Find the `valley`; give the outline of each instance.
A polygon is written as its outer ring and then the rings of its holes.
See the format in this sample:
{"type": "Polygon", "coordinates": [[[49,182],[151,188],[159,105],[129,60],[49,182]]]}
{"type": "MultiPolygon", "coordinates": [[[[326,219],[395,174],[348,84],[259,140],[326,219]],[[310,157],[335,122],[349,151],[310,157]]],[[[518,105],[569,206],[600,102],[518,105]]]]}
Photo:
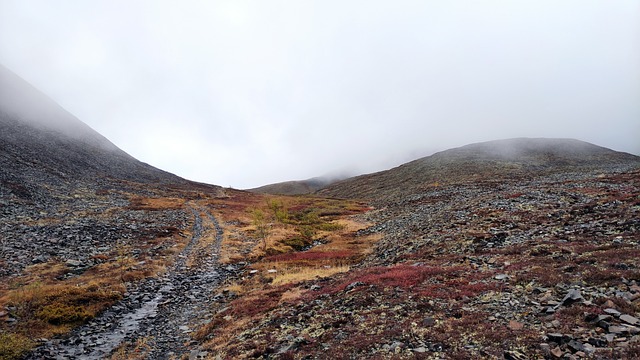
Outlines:
{"type": "Polygon", "coordinates": [[[572,139],[517,138],[478,143],[444,151],[384,171],[326,183],[315,180],[268,185],[249,192],[189,181],[134,159],[6,69],[0,68],[0,90],[41,105],[34,112],[3,96],[0,103],[0,360],[35,359],[481,359],[640,359],[640,157],[572,139]]]}
{"type": "Polygon", "coordinates": [[[640,170],[619,165],[602,170],[566,172],[523,178],[433,184],[400,196],[395,188],[375,199],[355,201],[313,197],[260,195],[222,188],[209,193],[198,189],[152,189],[114,196],[101,202],[119,206],[89,210],[82,199],[65,204],[65,218],[25,219],[26,215],[14,217],[22,226],[6,226],[4,234],[27,236],[71,234],[65,252],[53,244],[43,258],[34,248],[5,246],[5,253],[17,259],[3,290],[4,334],[25,334],[30,346],[39,345],[27,358],[141,359],[162,358],[478,358],[633,358],[638,355],[639,254],[640,170]],[[119,239],[86,249],[82,237],[108,238],[107,233],[119,239]],[[53,304],[64,304],[61,308],[73,313],[42,318],[44,308],[53,304]],[[266,239],[260,238],[255,214],[260,211],[269,228],[266,239]],[[100,225],[101,221],[127,224],[125,233],[112,233],[123,226],[100,225]],[[20,316],[18,299],[35,307],[20,316]],[[66,217],[73,207],[79,208],[77,216],[66,217]],[[26,258],[25,268],[14,267],[26,258]]]}

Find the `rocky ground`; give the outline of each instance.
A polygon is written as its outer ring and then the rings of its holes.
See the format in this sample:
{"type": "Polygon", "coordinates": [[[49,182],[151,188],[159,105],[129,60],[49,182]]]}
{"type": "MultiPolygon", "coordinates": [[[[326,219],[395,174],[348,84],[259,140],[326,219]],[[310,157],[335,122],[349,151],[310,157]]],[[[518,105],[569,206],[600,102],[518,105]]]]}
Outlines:
{"type": "Polygon", "coordinates": [[[178,358],[195,350],[190,346],[190,333],[205,321],[218,286],[237,272],[241,265],[221,265],[218,260],[222,238],[222,229],[208,202],[220,194],[203,192],[198,186],[181,189],[113,182],[106,189],[97,183],[57,189],[56,196],[40,202],[13,197],[2,206],[0,274],[0,322],[0,359],[20,358],[33,345],[40,344],[27,358],[32,359],[100,359],[112,356],[129,359],[128,351],[142,351],[150,358],[178,358]],[[67,335],[58,336],[83,322],[88,322],[67,335]]]}
{"type": "MultiPolygon", "coordinates": [[[[190,241],[178,256],[178,260],[162,277],[149,279],[128,290],[123,299],[100,316],[74,331],[70,336],[62,340],[58,339],[48,341],[30,355],[27,359],[101,359],[109,356],[125,343],[135,344],[139,341],[137,350],[144,352],[144,356],[155,359],[178,358],[186,353],[193,358],[203,357],[207,354],[191,346],[189,333],[209,317],[210,303],[215,301],[214,292],[221,282],[235,272],[238,266],[222,266],[217,262],[222,236],[222,232],[217,220],[207,209],[195,207],[192,211],[195,220],[190,241]],[[213,238],[206,246],[202,246],[203,239],[208,236],[213,238]]],[[[122,348],[122,353],[126,357],[126,348],[122,348]]]]}
{"type": "MultiPolygon", "coordinates": [[[[3,266],[0,270],[0,276],[14,276],[20,273],[26,266],[46,262],[55,259],[66,263],[78,272],[98,264],[103,255],[111,258],[119,245],[124,246],[128,241],[141,239],[152,240],[159,236],[168,236],[177,230],[186,229],[189,221],[187,213],[181,210],[171,210],[149,213],[148,211],[128,209],[129,201],[123,196],[105,196],[101,199],[94,201],[90,199],[62,204],[46,209],[36,209],[30,213],[24,210],[29,208],[4,207],[3,222],[0,226],[2,241],[3,266]],[[82,214],[72,219],[64,219],[70,214],[82,214]],[[120,211],[109,211],[117,208],[120,211]]],[[[154,256],[169,244],[161,244],[149,250],[149,256],[154,256]]]]}
{"type": "Polygon", "coordinates": [[[269,294],[280,300],[277,305],[258,311],[249,311],[241,300],[233,299],[216,306],[225,310],[212,319],[223,329],[228,322],[244,322],[222,347],[215,339],[221,333],[210,333],[211,348],[220,349],[221,356],[229,358],[324,358],[328,359],[397,358],[469,359],[473,358],[544,359],[568,358],[640,359],[640,170],[621,167],[605,171],[553,174],[540,177],[478,181],[444,186],[436,184],[417,193],[380,199],[374,203],[378,209],[365,216],[374,225],[359,234],[380,233],[384,235],[370,256],[349,272],[335,277],[306,282],[299,297],[284,296],[291,288],[272,286],[269,294]]]}
{"type": "Polygon", "coordinates": [[[383,194],[381,188],[369,187],[377,195],[368,202],[375,209],[366,213],[367,205],[314,198],[277,198],[282,204],[254,195],[198,185],[153,186],[128,181],[62,182],[51,192],[51,184],[41,184],[37,192],[17,185],[1,196],[0,351],[1,359],[199,359],[271,358],[300,359],[418,358],[441,359],[499,358],[512,359],[640,359],[640,170],[636,167],[615,165],[590,171],[518,173],[518,177],[490,177],[446,183],[435,181],[383,194]],[[271,236],[269,247],[263,250],[249,215],[260,205],[267,213],[288,210],[288,217],[271,236]],[[307,246],[292,246],[314,225],[307,246]],[[291,280],[274,270],[286,262],[291,280]]]}

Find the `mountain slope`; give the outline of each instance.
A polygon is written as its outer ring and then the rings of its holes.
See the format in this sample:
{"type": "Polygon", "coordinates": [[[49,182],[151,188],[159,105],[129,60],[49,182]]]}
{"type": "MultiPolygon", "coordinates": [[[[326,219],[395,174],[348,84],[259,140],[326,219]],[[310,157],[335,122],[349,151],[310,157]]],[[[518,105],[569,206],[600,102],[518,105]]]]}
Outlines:
{"type": "Polygon", "coordinates": [[[178,329],[193,318],[200,319],[207,297],[196,298],[186,290],[159,295],[159,285],[184,289],[194,287],[196,271],[206,272],[196,287],[206,294],[211,294],[230,273],[229,269],[222,270],[217,260],[223,234],[210,205],[214,202],[240,192],[226,191],[216,186],[191,182],[136,160],[10,71],[0,66],[0,359],[85,358],[105,358],[125,341],[122,329],[151,332],[158,343],[148,357],[160,358],[169,351],[180,353],[189,352],[183,345],[189,339],[178,329]],[[90,320],[94,323],[92,334],[99,332],[100,340],[85,338],[66,344],[55,338],[90,320]],[[143,330],[133,317],[153,307],[155,320],[143,330]],[[158,299],[169,297],[176,306],[156,309],[158,299]]]}
{"type": "Polygon", "coordinates": [[[26,199],[69,190],[64,188],[83,181],[100,182],[110,179],[169,184],[187,184],[186,180],[138,161],[120,149],[6,68],[0,66],[0,167],[4,170],[0,174],[0,193],[1,197],[11,196],[26,199]]]}
{"type": "MultiPolygon", "coordinates": [[[[229,288],[235,291],[215,304],[210,324],[199,332],[208,353],[225,358],[345,359],[557,359],[561,358],[640,359],[640,168],[636,157],[573,140],[516,139],[466,146],[422,159],[389,171],[351,179],[328,187],[345,196],[369,196],[375,209],[356,217],[364,227],[348,235],[345,244],[366,244],[369,236],[377,240],[358,262],[340,274],[288,283],[282,280],[300,263],[320,259],[319,269],[345,264],[345,252],[333,236],[322,235],[320,244],[304,252],[272,256],[251,265],[246,278],[229,288]]],[[[284,207],[284,214],[305,209],[299,206],[284,207]]]]}
{"type": "Polygon", "coordinates": [[[558,172],[597,170],[623,166],[640,167],[640,157],[612,150],[578,140],[567,139],[517,138],[473,144],[440,152],[402,165],[392,169],[372,174],[363,175],[335,183],[319,191],[319,195],[344,198],[366,198],[370,199],[415,193],[435,185],[442,184],[462,183],[469,181],[527,177],[558,172]]]}

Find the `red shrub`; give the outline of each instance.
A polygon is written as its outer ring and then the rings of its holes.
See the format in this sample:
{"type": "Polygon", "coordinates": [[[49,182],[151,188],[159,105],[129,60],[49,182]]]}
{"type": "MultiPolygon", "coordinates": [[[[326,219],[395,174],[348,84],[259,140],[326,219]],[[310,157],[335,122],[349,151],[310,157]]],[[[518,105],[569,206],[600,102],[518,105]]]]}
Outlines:
{"type": "Polygon", "coordinates": [[[276,307],[279,303],[283,293],[291,289],[293,287],[292,283],[287,285],[281,286],[275,289],[264,291],[257,293],[256,296],[238,298],[231,303],[229,307],[230,308],[229,313],[238,317],[253,317],[257,315],[266,313],[276,307]]]}
{"type": "Polygon", "coordinates": [[[370,269],[365,274],[353,280],[367,284],[391,287],[396,287],[406,288],[415,286],[435,277],[445,274],[449,274],[454,271],[459,270],[459,268],[449,269],[438,267],[412,266],[410,265],[399,265],[391,267],[378,267],[370,269]]]}

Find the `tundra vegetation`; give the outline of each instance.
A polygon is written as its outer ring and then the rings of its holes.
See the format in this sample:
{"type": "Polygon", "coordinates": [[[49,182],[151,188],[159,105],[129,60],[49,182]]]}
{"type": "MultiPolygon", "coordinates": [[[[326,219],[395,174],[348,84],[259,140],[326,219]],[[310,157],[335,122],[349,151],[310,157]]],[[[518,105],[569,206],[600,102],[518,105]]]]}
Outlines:
{"type": "MultiPolygon", "coordinates": [[[[323,197],[261,195],[227,189],[214,192],[188,188],[155,188],[127,183],[120,189],[92,191],[83,189],[60,202],[58,210],[42,215],[19,218],[17,229],[32,228],[48,234],[43,240],[30,233],[16,238],[37,241],[61,248],[60,243],[83,246],[89,241],[95,253],[72,253],[82,260],[70,260],[68,247],[57,256],[37,257],[17,275],[5,276],[0,285],[0,359],[18,359],[44,339],[60,336],[95,318],[146,279],[160,277],[182,260],[185,268],[200,266],[211,246],[222,238],[214,259],[229,270],[222,285],[201,298],[213,299],[205,322],[189,334],[188,345],[212,358],[453,358],[640,358],[638,322],[640,309],[640,170],[567,172],[515,177],[437,179],[408,190],[397,187],[386,190],[375,181],[353,187],[375,196],[364,202],[323,197]],[[197,218],[202,228],[220,228],[220,236],[196,229],[197,218]],[[201,233],[186,256],[184,252],[196,232],[201,233]]],[[[143,359],[156,350],[153,336],[145,335],[116,348],[112,359],[143,359]]],[[[16,264],[4,262],[3,271],[16,264]]]]}

